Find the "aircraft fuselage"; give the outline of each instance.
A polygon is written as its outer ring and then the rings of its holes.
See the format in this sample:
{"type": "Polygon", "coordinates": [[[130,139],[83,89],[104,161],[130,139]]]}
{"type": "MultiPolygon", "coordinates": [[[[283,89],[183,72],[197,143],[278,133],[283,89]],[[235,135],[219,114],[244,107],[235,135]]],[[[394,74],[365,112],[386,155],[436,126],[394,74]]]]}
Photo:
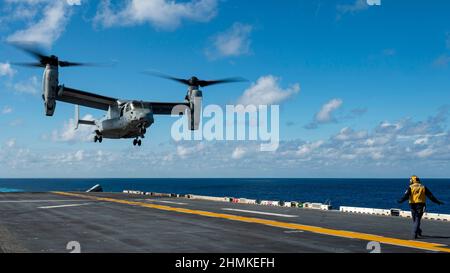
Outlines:
{"type": "Polygon", "coordinates": [[[125,138],[130,138],[143,137],[147,129],[154,123],[154,119],[152,109],[147,108],[143,106],[140,102],[129,102],[120,108],[120,113],[119,117],[111,118],[107,118],[96,122],[97,128],[96,133],[104,138],[116,139],[125,138]]]}

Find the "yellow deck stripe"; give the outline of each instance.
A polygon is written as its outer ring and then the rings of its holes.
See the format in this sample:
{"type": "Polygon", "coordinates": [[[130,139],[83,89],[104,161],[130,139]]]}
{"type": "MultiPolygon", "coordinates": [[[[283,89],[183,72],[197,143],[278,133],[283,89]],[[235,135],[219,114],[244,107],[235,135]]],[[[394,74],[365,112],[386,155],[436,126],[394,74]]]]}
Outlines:
{"type": "Polygon", "coordinates": [[[441,244],[393,238],[370,234],[349,231],[341,230],[336,230],[328,228],[298,224],[258,218],[240,216],[229,214],[211,212],[207,211],[187,209],[168,206],[145,203],[112,198],[106,198],[66,192],[53,192],[56,194],[67,196],[84,198],[93,200],[110,202],[137,206],[161,210],[198,215],[209,217],[219,218],[250,223],[254,223],[281,228],[305,231],[338,237],[357,239],[368,241],[374,241],[386,244],[404,247],[433,251],[450,253],[450,249],[441,244]]]}

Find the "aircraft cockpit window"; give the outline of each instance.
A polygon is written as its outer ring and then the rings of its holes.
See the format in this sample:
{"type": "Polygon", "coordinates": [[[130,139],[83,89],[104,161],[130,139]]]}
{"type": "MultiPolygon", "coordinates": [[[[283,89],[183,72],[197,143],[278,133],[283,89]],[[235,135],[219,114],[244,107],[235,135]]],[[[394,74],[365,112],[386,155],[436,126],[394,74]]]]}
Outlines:
{"type": "Polygon", "coordinates": [[[120,110],[120,117],[122,117],[124,112],[124,108],[126,107],[121,107],[120,110]]]}
{"type": "Polygon", "coordinates": [[[131,108],[134,109],[142,109],[144,108],[142,103],[140,102],[135,102],[137,101],[131,103],[131,108]]]}

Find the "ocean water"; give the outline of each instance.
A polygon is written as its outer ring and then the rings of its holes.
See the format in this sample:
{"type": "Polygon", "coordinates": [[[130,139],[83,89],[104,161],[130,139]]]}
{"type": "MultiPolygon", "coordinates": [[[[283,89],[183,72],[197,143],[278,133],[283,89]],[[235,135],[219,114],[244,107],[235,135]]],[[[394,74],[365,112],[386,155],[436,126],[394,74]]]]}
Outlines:
{"type": "MultiPolygon", "coordinates": [[[[342,205],[378,208],[395,208],[408,209],[407,202],[400,205],[396,202],[405,191],[409,183],[409,179],[273,179],[266,179],[0,179],[0,192],[18,192],[22,191],[29,192],[64,191],[84,191],[96,184],[102,185],[104,191],[119,192],[126,189],[154,192],[208,195],[273,200],[330,203],[335,209],[342,205]]],[[[446,204],[440,207],[428,201],[428,212],[450,213],[450,179],[423,179],[423,183],[431,190],[436,197],[446,204]]]]}

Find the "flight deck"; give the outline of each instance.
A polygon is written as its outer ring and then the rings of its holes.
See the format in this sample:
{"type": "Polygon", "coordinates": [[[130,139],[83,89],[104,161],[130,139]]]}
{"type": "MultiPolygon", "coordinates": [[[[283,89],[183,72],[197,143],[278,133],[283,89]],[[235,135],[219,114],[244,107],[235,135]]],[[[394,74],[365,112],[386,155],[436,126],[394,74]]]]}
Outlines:
{"type": "Polygon", "coordinates": [[[298,253],[367,253],[373,251],[375,245],[379,245],[379,252],[386,253],[450,252],[450,221],[423,220],[424,237],[417,240],[410,240],[411,222],[409,218],[373,215],[367,215],[287,207],[265,206],[227,202],[218,202],[185,198],[159,197],[118,193],[47,192],[49,193],[0,193],[0,252],[69,253],[74,242],[79,245],[79,251],[86,253],[110,252],[117,253],[139,252],[152,253],[237,253],[275,253],[279,252],[298,253]]]}

